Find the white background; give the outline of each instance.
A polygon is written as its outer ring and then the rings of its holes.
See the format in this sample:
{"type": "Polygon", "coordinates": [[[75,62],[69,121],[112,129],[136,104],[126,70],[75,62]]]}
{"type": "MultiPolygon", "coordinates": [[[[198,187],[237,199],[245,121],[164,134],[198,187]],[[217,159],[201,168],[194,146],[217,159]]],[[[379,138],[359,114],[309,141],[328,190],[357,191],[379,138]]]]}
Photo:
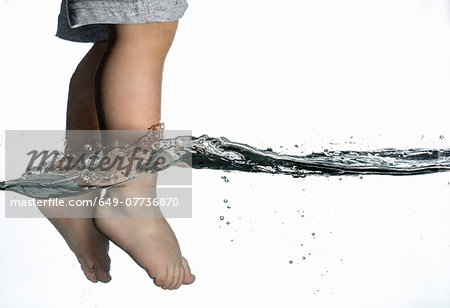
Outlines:
{"type": "MultiPolygon", "coordinates": [[[[164,291],[154,286],[143,270],[118,248],[111,247],[113,281],[108,284],[92,284],[85,279],[74,256],[51,224],[43,219],[0,219],[0,307],[173,307],[177,305],[223,307],[261,306],[306,307],[450,307],[450,178],[447,173],[409,177],[366,176],[362,179],[355,177],[309,177],[305,179],[278,176],[194,170],[193,218],[169,220],[198,280],[175,291],[164,291]],[[228,184],[221,179],[224,174],[231,180],[228,184]],[[229,210],[222,202],[228,198],[229,210]]],[[[450,100],[450,1],[446,0],[277,0],[190,0],[166,63],[163,98],[163,119],[167,129],[191,129],[195,135],[225,136],[232,140],[293,153],[295,143],[307,149],[329,147],[331,142],[357,141],[361,148],[449,146],[448,107],[450,100]]],[[[0,103],[1,149],[4,154],[4,129],[64,129],[68,82],[74,69],[91,45],[64,41],[54,37],[59,1],[0,0],[0,103]]]]}

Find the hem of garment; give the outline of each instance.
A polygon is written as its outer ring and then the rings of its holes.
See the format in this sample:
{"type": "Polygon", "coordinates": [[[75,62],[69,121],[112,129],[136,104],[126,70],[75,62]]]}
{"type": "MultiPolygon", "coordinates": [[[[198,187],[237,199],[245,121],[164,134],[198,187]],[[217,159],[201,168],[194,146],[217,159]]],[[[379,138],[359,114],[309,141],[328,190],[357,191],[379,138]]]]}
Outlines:
{"type": "Polygon", "coordinates": [[[182,18],[188,7],[188,3],[183,1],[176,1],[175,5],[170,7],[164,7],[158,6],[150,7],[146,7],[138,2],[134,3],[116,5],[104,3],[101,4],[97,1],[85,1],[68,4],[69,20],[70,27],[74,29],[83,26],[93,24],[140,24],[145,23],[168,22],[176,21],[182,18]]]}
{"type": "Polygon", "coordinates": [[[110,39],[104,38],[100,38],[102,39],[95,38],[91,39],[87,38],[82,39],[75,37],[65,35],[57,32],[55,35],[57,38],[72,42],[83,43],[93,43],[101,41],[107,41],[110,39]]]}
{"type": "Polygon", "coordinates": [[[72,29],[69,24],[67,14],[67,4],[66,0],[62,0],[59,15],[58,14],[57,29],[55,35],[58,38],[69,41],[73,42],[86,43],[94,43],[98,41],[109,41],[109,35],[108,30],[106,25],[99,25],[93,24],[80,27],[76,29],[72,29]]]}

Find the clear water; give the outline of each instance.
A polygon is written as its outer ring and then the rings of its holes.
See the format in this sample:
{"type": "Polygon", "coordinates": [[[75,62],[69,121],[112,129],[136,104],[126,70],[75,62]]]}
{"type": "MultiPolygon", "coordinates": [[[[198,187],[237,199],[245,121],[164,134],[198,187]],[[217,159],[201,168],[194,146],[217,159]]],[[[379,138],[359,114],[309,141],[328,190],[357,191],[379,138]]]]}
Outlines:
{"type": "MultiPolygon", "coordinates": [[[[304,155],[295,155],[281,154],[269,149],[258,149],[250,145],[231,141],[224,137],[215,138],[204,135],[199,137],[185,136],[160,140],[156,143],[146,143],[145,136],[135,143],[126,147],[118,147],[106,154],[111,156],[118,155],[127,156],[137,147],[149,149],[148,165],[146,169],[137,166],[127,176],[111,171],[100,171],[93,169],[85,168],[68,172],[58,172],[50,169],[48,164],[40,167],[34,167],[17,179],[12,179],[0,182],[0,189],[14,191],[35,198],[64,197],[85,193],[90,190],[104,188],[131,180],[142,172],[155,172],[173,166],[189,167],[197,169],[215,169],[231,171],[265,173],[289,175],[295,178],[314,175],[337,176],[347,175],[358,176],[369,174],[400,176],[436,173],[450,170],[450,149],[417,148],[413,149],[397,149],[391,148],[369,151],[326,151],[304,155]]],[[[84,161],[86,166],[100,160],[103,156],[100,152],[99,155],[86,157],[84,161]]],[[[228,181],[225,175],[223,181],[228,181]]]]}

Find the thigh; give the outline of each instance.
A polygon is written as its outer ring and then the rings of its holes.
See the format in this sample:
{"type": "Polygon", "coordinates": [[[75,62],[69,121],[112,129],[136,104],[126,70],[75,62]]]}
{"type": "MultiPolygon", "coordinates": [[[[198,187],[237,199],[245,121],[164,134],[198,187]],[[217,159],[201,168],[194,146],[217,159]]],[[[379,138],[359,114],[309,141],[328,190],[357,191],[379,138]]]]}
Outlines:
{"type": "Polygon", "coordinates": [[[178,20],[170,22],[161,22],[138,24],[114,24],[108,25],[109,33],[111,40],[131,40],[136,43],[140,43],[145,44],[145,43],[154,44],[165,43],[170,45],[174,38],[178,25],[178,20]]]}

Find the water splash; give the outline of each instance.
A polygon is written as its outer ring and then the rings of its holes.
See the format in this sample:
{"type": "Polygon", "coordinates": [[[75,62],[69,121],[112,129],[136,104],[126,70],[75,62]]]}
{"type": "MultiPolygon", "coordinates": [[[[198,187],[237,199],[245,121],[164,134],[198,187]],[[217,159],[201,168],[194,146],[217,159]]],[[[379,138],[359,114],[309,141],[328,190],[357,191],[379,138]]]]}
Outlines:
{"type": "MultiPolygon", "coordinates": [[[[393,175],[398,176],[436,173],[450,170],[450,149],[429,149],[421,148],[404,150],[391,148],[371,151],[326,151],[304,155],[296,155],[278,154],[271,149],[261,150],[246,144],[231,141],[224,137],[215,138],[204,135],[199,137],[183,136],[174,138],[162,139],[151,146],[150,168],[146,169],[136,167],[128,177],[121,174],[104,172],[94,172],[86,169],[81,171],[58,174],[42,168],[33,168],[16,179],[0,182],[0,190],[10,190],[36,198],[43,198],[69,196],[86,193],[88,191],[107,187],[131,180],[142,172],[156,172],[172,166],[190,167],[196,169],[211,169],[233,171],[279,174],[289,175],[295,178],[313,175],[325,175],[332,176],[376,174],[381,175],[393,175]]],[[[131,146],[119,147],[110,153],[118,153],[128,155],[133,152],[134,147],[146,145],[142,142],[137,142],[131,146]]],[[[222,180],[229,182],[225,175],[222,180]]]]}

